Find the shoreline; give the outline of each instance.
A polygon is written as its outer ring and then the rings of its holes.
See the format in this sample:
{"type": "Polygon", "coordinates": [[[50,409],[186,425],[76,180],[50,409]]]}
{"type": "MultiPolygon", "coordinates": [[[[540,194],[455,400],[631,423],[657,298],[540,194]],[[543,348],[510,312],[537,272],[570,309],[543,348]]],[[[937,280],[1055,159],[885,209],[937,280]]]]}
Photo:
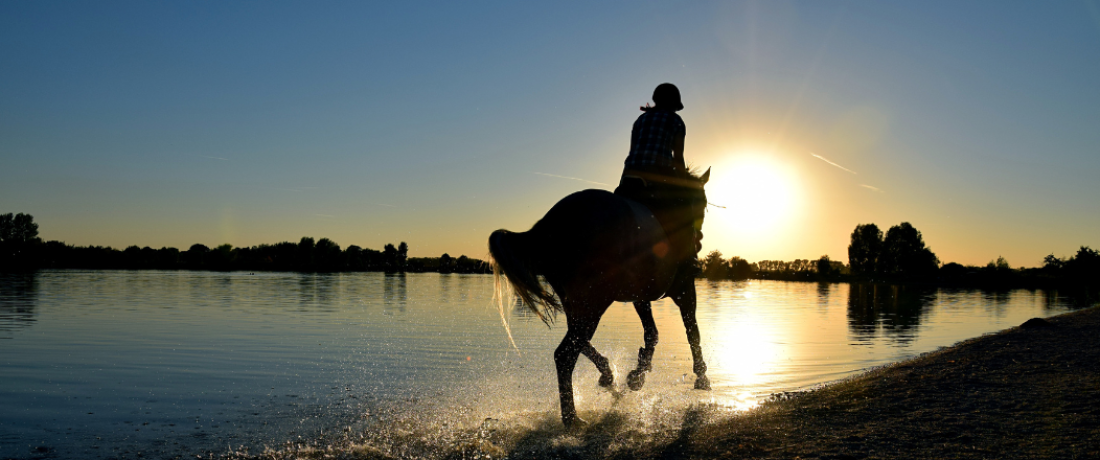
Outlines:
{"type": "Polygon", "coordinates": [[[682,458],[1028,458],[1100,458],[1100,306],[1041,320],[1030,320],[1023,325],[973,339],[905,361],[898,362],[793,398],[769,403],[745,417],[736,417],[703,427],[683,445],[682,458]]]}

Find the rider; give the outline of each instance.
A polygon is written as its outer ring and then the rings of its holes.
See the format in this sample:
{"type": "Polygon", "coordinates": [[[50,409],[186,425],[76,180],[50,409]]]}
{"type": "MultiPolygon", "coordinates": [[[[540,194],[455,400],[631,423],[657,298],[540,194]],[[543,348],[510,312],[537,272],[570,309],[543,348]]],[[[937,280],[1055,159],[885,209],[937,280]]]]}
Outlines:
{"type": "Polygon", "coordinates": [[[615,193],[641,203],[649,208],[661,223],[674,246],[680,246],[679,254],[689,254],[693,260],[701,242],[701,232],[692,225],[692,218],[685,214],[685,203],[676,191],[681,187],[687,174],[684,157],[685,124],[676,112],[684,108],[678,88],[670,83],[662,83],[656,87],[652,96],[653,106],[647,105],[639,108],[644,112],[634,123],[631,136],[631,145],[620,183],[615,193]],[[686,241],[694,241],[694,252],[684,246],[691,245],[686,241]]]}
{"type": "Polygon", "coordinates": [[[686,169],[683,153],[685,134],[685,126],[683,120],[676,113],[684,108],[681,102],[680,92],[676,86],[670,83],[662,83],[655,89],[652,98],[655,106],[648,105],[639,108],[644,112],[634,123],[632,131],[630,151],[625,163],[626,170],[645,171],[667,175],[676,175],[686,169]]]}

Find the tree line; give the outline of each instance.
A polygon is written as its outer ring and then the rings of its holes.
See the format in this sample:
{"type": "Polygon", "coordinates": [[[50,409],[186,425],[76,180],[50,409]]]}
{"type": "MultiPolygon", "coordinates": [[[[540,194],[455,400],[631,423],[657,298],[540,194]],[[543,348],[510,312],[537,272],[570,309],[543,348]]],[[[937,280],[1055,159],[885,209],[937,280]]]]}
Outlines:
{"type": "Polygon", "coordinates": [[[73,246],[60,241],[42,241],[38,236],[38,226],[29,214],[0,214],[0,269],[15,270],[50,268],[95,269],[153,269],[176,270],[339,272],[348,271],[432,272],[449,273],[492,273],[488,262],[463,256],[456,258],[444,253],[441,257],[408,258],[408,244],[401,241],[398,245],[386,244],[381,251],[352,245],[342,249],[337,243],[327,238],[304,237],[298,242],[284,242],[246,247],[235,247],[225,244],[211,248],[202,244],[194,244],[184,251],[171,247],[159,248],[131,246],[122,250],[101,246],[73,246]]]}
{"type": "Polygon", "coordinates": [[[763,279],[798,281],[837,280],[848,273],[848,268],[844,263],[831,260],[827,255],[815,260],[805,259],[797,259],[792,261],[770,260],[764,260],[752,263],[735,256],[725,260],[719,250],[713,250],[705,257],[698,260],[698,264],[700,276],[712,280],[730,280],[763,279]]]}
{"type": "Polygon", "coordinates": [[[1072,257],[1058,258],[1052,254],[1045,257],[1043,267],[1027,268],[1012,268],[1006,259],[999,257],[984,266],[968,266],[953,262],[943,265],[933,251],[926,246],[921,233],[907,221],[889,228],[885,234],[874,223],[857,225],[851,234],[848,249],[848,264],[832,260],[827,254],[815,260],[774,261],[768,260],[751,263],[739,257],[723,258],[722,253],[716,250],[699,260],[700,276],[714,280],[772,279],[806,281],[855,282],[913,282],[952,286],[1007,288],[1019,287],[1034,288],[1064,287],[1083,290],[1087,296],[1093,297],[1100,288],[1100,252],[1083,245],[1072,257]]]}
{"type": "MultiPolygon", "coordinates": [[[[211,248],[198,243],[183,251],[170,247],[154,248],[133,246],[121,250],[102,246],[72,246],[59,241],[42,241],[38,236],[38,225],[29,214],[0,214],[0,271],[46,268],[102,269],[163,269],[326,272],[363,271],[466,273],[492,273],[488,262],[463,255],[457,258],[444,254],[439,257],[409,258],[407,243],[386,244],[381,251],[352,245],[344,249],[328,238],[303,237],[299,242],[285,242],[238,248],[225,244],[211,248]]],[[[857,225],[851,234],[848,249],[849,264],[832,260],[827,254],[815,259],[797,259],[792,261],[764,260],[751,263],[739,257],[725,258],[717,249],[697,261],[701,277],[713,280],[767,279],[797,281],[862,282],[915,282],[943,285],[1006,288],[1016,287],[1037,288],[1061,287],[1082,288],[1090,298],[1100,289],[1100,252],[1084,245],[1071,257],[1046,256],[1042,267],[1014,268],[1001,256],[983,266],[969,266],[951,262],[944,265],[924,241],[921,233],[907,221],[889,228],[885,234],[874,223],[857,225]]]]}

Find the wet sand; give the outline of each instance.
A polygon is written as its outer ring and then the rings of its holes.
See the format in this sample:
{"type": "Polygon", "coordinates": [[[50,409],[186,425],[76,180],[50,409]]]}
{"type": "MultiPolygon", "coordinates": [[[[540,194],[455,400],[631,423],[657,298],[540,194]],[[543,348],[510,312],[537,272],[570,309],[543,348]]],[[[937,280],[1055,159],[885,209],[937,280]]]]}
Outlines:
{"type": "Polygon", "coordinates": [[[707,406],[689,408],[675,428],[639,429],[635,422],[614,413],[581,415],[596,419],[585,429],[567,433],[553,417],[544,417],[525,427],[476,430],[450,440],[442,451],[435,441],[407,437],[399,448],[337,437],[317,443],[329,447],[318,449],[293,447],[259,456],[263,458],[395,458],[424,455],[447,458],[794,458],[810,459],[1045,458],[1100,458],[1100,307],[1037,321],[888,366],[812,392],[781,396],[748,413],[733,416],[707,406]]]}

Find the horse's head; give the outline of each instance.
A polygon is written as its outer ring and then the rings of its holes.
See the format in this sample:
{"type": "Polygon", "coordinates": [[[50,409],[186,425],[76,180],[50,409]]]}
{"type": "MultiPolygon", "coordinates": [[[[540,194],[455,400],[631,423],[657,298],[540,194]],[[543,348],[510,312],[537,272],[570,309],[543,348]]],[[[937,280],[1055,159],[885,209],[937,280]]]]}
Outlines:
{"type": "Polygon", "coordinates": [[[705,191],[705,184],[709,181],[710,171],[709,167],[704,173],[700,174],[690,170],[682,172],[680,176],[666,183],[679,186],[670,191],[685,209],[678,219],[683,219],[673,225],[681,228],[689,226],[693,227],[696,240],[696,252],[700,251],[702,234],[701,230],[708,202],[705,191]]]}
{"type": "Polygon", "coordinates": [[[691,208],[693,220],[693,225],[696,231],[698,241],[702,239],[701,229],[705,215],[705,211],[708,204],[705,191],[705,185],[709,180],[711,169],[709,167],[703,174],[696,176],[688,172],[699,184],[697,192],[690,195],[689,200],[691,208]]]}
{"type": "Polygon", "coordinates": [[[684,185],[680,198],[686,204],[690,207],[694,226],[696,230],[701,229],[706,207],[708,203],[705,191],[705,185],[709,180],[711,169],[709,168],[701,174],[696,173],[690,170],[683,172],[682,180],[681,184],[684,185]]]}

